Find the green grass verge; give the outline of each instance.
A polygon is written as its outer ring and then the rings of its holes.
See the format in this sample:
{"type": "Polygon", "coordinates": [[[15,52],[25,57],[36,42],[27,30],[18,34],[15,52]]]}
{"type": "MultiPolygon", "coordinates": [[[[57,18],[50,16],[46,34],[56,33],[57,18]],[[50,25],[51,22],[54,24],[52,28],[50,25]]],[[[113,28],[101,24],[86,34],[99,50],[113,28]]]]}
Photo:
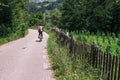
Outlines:
{"type": "MultiPolygon", "coordinates": [[[[0,38],[0,45],[7,43],[11,41],[16,40],[22,37],[23,36],[21,36],[16,33],[13,33],[8,36],[3,38],[0,38]]],[[[28,30],[26,30],[25,33],[26,36],[28,34],[28,30]]]]}
{"type": "Polygon", "coordinates": [[[57,43],[57,39],[55,33],[54,33],[50,31],[46,31],[48,32],[50,36],[48,41],[48,45],[47,50],[48,48],[49,57],[51,60],[52,68],[54,71],[54,75],[55,73],[56,80],[97,80],[97,71],[88,65],[86,64],[88,63],[82,64],[81,61],[78,59],[73,58],[75,59],[73,59],[70,57],[68,52],[65,47],[61,46],[57,43]]]}

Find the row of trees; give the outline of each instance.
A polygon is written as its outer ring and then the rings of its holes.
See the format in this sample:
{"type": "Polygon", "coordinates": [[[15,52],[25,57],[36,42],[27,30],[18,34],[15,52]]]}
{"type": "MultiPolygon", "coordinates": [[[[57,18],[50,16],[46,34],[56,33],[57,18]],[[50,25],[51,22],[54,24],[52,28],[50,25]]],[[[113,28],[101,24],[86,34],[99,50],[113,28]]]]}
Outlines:
{"type": "Polygon", "coordinates": [[[31,16],[29,23],[30,26],[35,26],[41,23],[43,25],[48,27],[55,26],[59,26],[61,22],[60,23],[61,17],[61,13],[59,9],[62,7],[63,2],[65,2],[65,0],[57,0],[52,2],[48,0],[48,1],[41,2],[39,3],[31,2],[29,6],[29,12],[31,16]]]}
{"type": "Polygon", "coordinates": [[[32,13],[39,12],[40,11],[53,10],[56,8],[61,8],[62,4],[65,0],[60,0],[52,1],[52,2],[49,0],[48,1],[38,2],[40,3],[30,2],[29,11],[32,13]]]}
{"type": "Polygon", "coordinates": [[[45,18],[45,25],[48,27],[55,26],[59,26],[61,17],[61,13],[59,9],[57,8],[56,8],[53,10],[48,11],[50,10],[46,10],[44,14],[45,18]]]}
{"type": "Polygon", "coordinates": [[[29,20],[28,7],[29,1],[27,0],[1,0],[0,3],[0,37],[5,37],[12,33],[18,33],[18,37],[19,35],[22,36],[23,36],[25,29],[27,28],[28,18],[29,20]],[[21,34],[22,32],[23,34],[21,34]]]}
{"type": "Polygon", "coordinates": [[[31,16],[29,20],[29,26],[32,26],[33,27],[38,25],[41,24],[43,25],[44,24],[44,20],[42,19],[44,19],[43,12],[38,11],[38,12],[31,13],[30,16],[31,16]]]}
{"type": "Polygon", "coordinates": [[[120,1],[118,0],[66,0],[63,5],[63,8],[61,10],[62,13],[61,24],[60,26],[65,29],[68,29],[72,31],[73,30],[81,30],[86,29],[90,31],[97,32],[97,31],[104,32],[115,32],[116,34],[120,32],[120,1]]]}

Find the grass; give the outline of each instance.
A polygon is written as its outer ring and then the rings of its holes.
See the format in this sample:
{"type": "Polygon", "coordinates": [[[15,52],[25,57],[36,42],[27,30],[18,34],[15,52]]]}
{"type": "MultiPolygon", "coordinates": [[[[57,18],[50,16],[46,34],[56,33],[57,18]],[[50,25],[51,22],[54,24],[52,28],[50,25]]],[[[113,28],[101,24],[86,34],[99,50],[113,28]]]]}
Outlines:
{"type": "MultiPolygon", "coordinates": [[[[16,33],[13,33],[8,36],[3,38],[0,38],[0,45],[7,43],[11,41],[16,40],[22,37],[16,33]]],[[[25,32],[25,35],[29,34],[28,33],[27,29],[25,32]]]]}
{"type": "Polygon", "coordinates": [[[87,63],[82,64],[79,58],[71,58],[66,48],[62,46],[59,45],[56,37],[56,34],[50,31],[46,31],[48,32],[50,36],[48,41],[48,45],[47,49],[48,48],[49,57],[51,60],[52,68],[54,71],[54,75],[55,73],[56,80],[97,80],[98,76],[97,75],[97,70],[93,69],[91,66],[87,65],[87,63]]]}

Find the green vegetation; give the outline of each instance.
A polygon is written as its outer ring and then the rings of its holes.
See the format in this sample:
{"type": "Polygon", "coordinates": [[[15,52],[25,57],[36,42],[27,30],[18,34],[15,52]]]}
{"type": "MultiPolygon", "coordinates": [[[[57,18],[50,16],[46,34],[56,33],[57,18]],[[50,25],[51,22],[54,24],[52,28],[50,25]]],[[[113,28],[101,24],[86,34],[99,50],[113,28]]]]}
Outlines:
{"type": "Polygon", "coordinates": [[[33,13],[40,11],[44,11],[43,12],[47,10],[54,10],[56,8],[61,8],[62,7],[62,3],[66,0],[56,0],[52,1],[48,0],[45,0],[45,1],[37,3],[33,2],[30,2],[30,5],[29,10],[32,14],[33,13]]]}
{"type": "Polygon", "coordinates": [[[44,20],[43,12],[37,12],[35,13],[31,13],[30,15],[29,22],[29,26],[33,26],[32,27],[36,26],[40,24],[44,25],[43,18],[44,20]]]}
{"type": "Polygon", "coordinates": [[[63,29],[69,30],[67,31],[73,33],[74,33],[75,37],[79,42],[84,43],[82,42],[89,44],[93,44],[91,43],[95,42],[100,46],[103,51],[108,51],[113,54],[119,54],[120,52],[120,45],[119,47],[120,40],[119,36],[120,28],[120,18],[119,20],[120,14],[120,1],[118,0],[78,0],[66,0],[63,4],[62,9],[59,10],[61,11],[60,24],[58,26],[63,29]]]}
{"type": "Polygon", "coordinates": [[[119,20],[120,14],[120,0],[66,0],[63,5],[62,10],[61,8],[62,15],[61,19],[61,23],[60,27],[64,29],[67,29],[71,31],[79,30],[83,30],[85,29],[91,32],[92,32],[96,33],[97,31],[107,33],[107,32],[111,33],[113,32],[117,35],[120,31],[120,18],[119,20]]]}
{"type": "Polygon", "coordinates": [[[54,10],[46,10],[45,13],[45,24],[47,27],[58,26],[59,26],[60,23],[61,13],[59,9],[55,8],[54,10]]]}
{"type": "Polygon", "coordinates": [[[97,34],[93,34],[88,31],[83,31],[79,32],[72,32],[69,34],[74,34],[76,40],[81,43],[93,44],[94,41],[98,46],[99,47],[103,50],[102,51],[111,53],[116,55],[120,55],[119,52],[120,54],[120,40],[119,42],[120,38],[120,37],[116,37],[114,33],[110,34],[107,34],[107,36],[103,33],[100,34],[99,31],[97,34]]]}
{"type": "MultiPolygon", "coordinates": [[[[1,45],[8,42],[21,38],[22,37],[17,34],[12,33],[12,34],[9,35],[9,36],[2,38],[0,38],[0,45],[1,45]]],[[[25,35],[29,33],[28,32],[26,29],[25,34],[25,35]]]]}
{"type": "Polygon", "coordinates": [[[29,7],[30,17],[31,15],[29,22],[29,26],[35,26],[39,24],[40,23],[45,26],[48,27],[58,26],[62,23],[60,23],[61,18],[61,14],[60,10],[59,10],[62,5],[62,3],[66,0],[57,0],[52,2],[50,1],[51,2],[47,1],[46,1],[38,3],[31,2],[29,7]]]}
{"type": "Polygon", "coordinates": [[[80,58],[71,58],[68,52],[65,47],[61,46],[57,43],[57,38],[55,34],[56,33],[53,33],[49,31],[48,32],[50,36],[49,40],[48,41],[48,50],[49,56],[51,59],[52,69],[54,70],[55,76],[57,80],[97,80],[97,71],[90,66],[86,64],[88,63],[86,63],[82,64],[80,60],[78,59],[80,58]]]}
{"type": "Polygon", "coordinates": [[[119,48],[120,43],[119,39],[120,25],[120,18],[119,20],[120,14],[120,1],[116,0],[112,1],[114,0],[79,0],[65,0],[65,2],[63,2],[63,4],[62,8],[48,11],[45,12],[46,16],[46,26],[52,27],[50,26],[56,26],[65,29],[67,29],[69,33],[70,32],[74,33],[74,35],[77,40],[78,41],[82,43],[93,44],[91,43],[96,42],[99,47],[105,52],[109,52],[113,54],[119,54],[120,52],[120,48],[119,48]]]}
{"type": "Polygon", "coordinates": [[[12,40],[17,39],[17,38],[25,36],[25,31],[27,30],[28,26],[29,17],[30,17],[28,13],[28,9],[29,1],[23,0],[4,0],[0,1],[0,7],[1,5],[0,10],[0,44],[11,41],[12,40]]]}

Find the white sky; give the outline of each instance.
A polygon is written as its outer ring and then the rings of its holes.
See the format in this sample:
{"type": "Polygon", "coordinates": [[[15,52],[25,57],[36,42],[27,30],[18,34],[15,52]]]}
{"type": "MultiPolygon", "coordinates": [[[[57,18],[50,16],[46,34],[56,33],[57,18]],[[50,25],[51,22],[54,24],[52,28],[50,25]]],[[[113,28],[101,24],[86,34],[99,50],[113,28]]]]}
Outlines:
{"type": "Polygon", "coordinates": [[[31,2],[35,2],[39,3],[38,2],[48,1],[52,2],[50,1],[57,1],[55,0],[28,0],[31,2]]]}

